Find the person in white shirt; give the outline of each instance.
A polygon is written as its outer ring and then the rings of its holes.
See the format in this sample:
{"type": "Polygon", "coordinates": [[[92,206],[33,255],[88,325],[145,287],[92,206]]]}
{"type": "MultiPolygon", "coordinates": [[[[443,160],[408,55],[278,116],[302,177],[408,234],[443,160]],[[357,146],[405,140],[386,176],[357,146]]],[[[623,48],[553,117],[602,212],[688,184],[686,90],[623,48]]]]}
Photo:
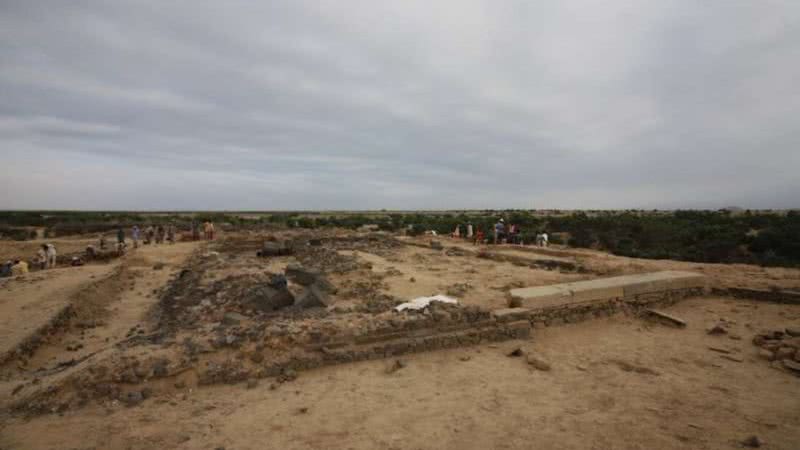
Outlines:
{"type": "Polygon", "coordinates": [[[50,243],[47,244],[46,256],[47,258],[46,267],[51,268],[55,268],[56,266],[57,253],[54,245],[50,243]]]}
{"type": "Polygon", "coordinates": [[[46,253],[47,249],[47,245],[43,243],[37,252],[37,255],[35,261],[38,268],[42,270],[47,267],[47,257],[46,253]]]}

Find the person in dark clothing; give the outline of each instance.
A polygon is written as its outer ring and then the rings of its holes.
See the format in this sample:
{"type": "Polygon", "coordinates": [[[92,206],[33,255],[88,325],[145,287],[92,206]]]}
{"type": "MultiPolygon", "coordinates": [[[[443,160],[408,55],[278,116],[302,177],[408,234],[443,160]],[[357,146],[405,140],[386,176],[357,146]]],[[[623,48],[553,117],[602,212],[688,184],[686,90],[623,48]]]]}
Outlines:
{"type": "Polygon", "coordinates": [[[0,267],[0,278],[6,277],[10,277],[12,273],[12,269],[13,262],[9,260],[4,263],[0,267]]]}
{"type": "Polygon", "coordinates": [[[125,235],[124,231],[122,227],[121,226],[118,230],[117,235],[117,249],[118,253],[122,254],[124,253],[126,248],[125,239],[125,235]]]}
{"type": "Polygon", "coordinates": [[[199,226],[198,222],[194,219],[191,224],[192,240],[195,241],[199,240],[200,237],[199,226]]]}

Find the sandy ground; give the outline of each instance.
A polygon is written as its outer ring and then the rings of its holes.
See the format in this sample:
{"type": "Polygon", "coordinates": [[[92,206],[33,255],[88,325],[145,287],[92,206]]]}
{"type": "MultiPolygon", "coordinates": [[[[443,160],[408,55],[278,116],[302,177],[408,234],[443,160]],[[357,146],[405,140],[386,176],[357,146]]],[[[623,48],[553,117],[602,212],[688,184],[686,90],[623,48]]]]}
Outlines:
{"type": "Polygon", "coordinates": [[[390,259],[369,253],[361,252],[347,252],[371,263],[373,273],[386,276],[383,281],[387,286],[386,291],[407,300],[422,296],[445,294],[458,298],[462,303],[494,308],[501,308],[507,305],[507,293],[510,288],[559,283],[583,279],[586,275],[516,266],[510,263],[477,258],[469,256],[449,256],[444,252],[415,247],[406,247],[398,250],[390,259]]]}
{"type": "MultiPolygon", "coordinates": [[[[25,241],[4,241],[0,242],[0,261],[12,260],[16,258],[29,261],[34,259],[38,250],[43,243],[52,243],[60,254],[76,253],[83,252],[89,244],[99,246],[97,236],[76,236],[70,237],[47,239],[41,239],[25,241]]],[[[108,244],[112,244],[111,239],[108,244]]]]}
{"type": "Polygon", "coordinates": [[[690,299],[668,310],[690,322],[686,329],[673,329],[622,316],[539,331],[532,339],[410,356],[406,367],[388,375],[385,369],[391,361],[375,361],[326,368],[304,373],[296,381],[271,390],[267,381],[250,390],[241,385],[178,391],[173,397],[152,399],[137,407],[91,408],[29,420],[13,419],[4,424],[0,446],[5,449],[117,448],[122,449],[178,448],[183,449],[303,449],[307,448],[386,449],[532,449],[738,449],[740,440],[755,434],[771,449],[796,449],[800,438],[800,380],[761,361],[749,340],[755,330],[800,323],[800,307],[718,298],[690,299]],[[508,357],[505,353],[518,346],[550,362],[551,372],[536,371],[521,358],[508,357]],[[742,336],[741,340],[706,335],[705,329],[722,317],[735,323],[730,333],[742,336]],[[741,363],[725,359],[707,347],[722,347],[742,359],[741,363]]]}
{"type": "MultiPolygon", "coordinates": [[[[71,302],[76,313],[71,326],[40,346],[22,367],[18,362],[0,366],[0,405],[12,398],[10,393],[20,382],[35,379],[43,372],[73,360],[87,358],[87,363],[102,358],[113,350],[113,345],[126,338],[129,331],[138,325],[145,333],[149,314],[158,301],[156,293],[181,266],[185,259],[203,243],[183,243],[172,245],[147,246],[134,251],[110,264],[102,263],[76,267],[66,267],[31,273],[10,279],[4,279],[0,292],[0,350],[14,347],[48,320],[56,312],[71,302]],[[74,325],[89,322],[98,324],[88,329],[74,325]]],[[[56,379],[68,376],[72,368],[57,374],[56,379]]]]}
{"type": "Polygon", "coordinates": [[[104,264],[78,267],[58,268],[0,280],[0,356],[15,347],[26,337],[49,321],[51,317],[69,303],[69,297],[77,292],[80,288],[93,279],[107,276],[116,265],[112,264],[104,264]]]}
{"type": "MultiPolygon", "coordinates": [[[[604,252],[585,249],[576,249],[553,246],[543,249],[530,246],[523,247],[507,245],[481,246],[479,248],[488,251],[513,254],[521,256],[529,254],[534,258],[541,258],[555,257],[572,261],[583,267],[588,272],[583,278],[590,278],[666,270],[686,270],[701,273],[709,277],[713,285],[723,287],[744,287],[762,289],[785,289],[800,290],[800,269],[792,268],[769,267],[741,264],[723,264],[697,263],[680,261],[631,258],[613,255],[604,252]]],[[[475,249],[476,247],[460,239],[445,238],[438,239],[446,246],[456,246],[467,249],[475,249]]],[[[430,238],[416,238],[416,243],[428,243],[430,238]]]]}

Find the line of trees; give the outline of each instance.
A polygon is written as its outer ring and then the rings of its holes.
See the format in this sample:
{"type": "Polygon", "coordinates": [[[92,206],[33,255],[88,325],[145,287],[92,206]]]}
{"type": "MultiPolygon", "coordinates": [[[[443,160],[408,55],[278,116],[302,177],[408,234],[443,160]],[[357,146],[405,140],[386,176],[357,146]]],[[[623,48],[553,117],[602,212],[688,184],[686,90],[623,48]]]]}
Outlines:
{"type": "MultiPolygon", "coordinates": [[[[579,212],[573,214],[542,217],[531,212],[515,210],[504,213],[482,214],[389,214],[380,217],[361,215],[352,215],[325,217],[287,216],[287,225],[308,228],[330,226],[357,228],[366,224],[376,224],[381,230],[394,231],[404,229],[413,236],[430,229],[442,234],[450,233],[459,225],[473,224],[474,228],[483,230],[489,235],[495,222],[502,216],[508,224],[516,224],[521,227],[523,241],[533,243],[536,232],[547,231],[551,234],[570,236],[565,243],[574,247],[601,249],[618,255],[654,259],[670,259],[699,262],[724,263],[746,263],[782,266],[800,266],[800,215],[796,210],[783,214],[745,212],[741,214],[732,214],[727,211],[677,211],[672,213],[644,214],[640,212],[624,212],[616,214],[588,214],[579,212]]],[[[552,242],[559,243],[557,238],[552,242]]]]}

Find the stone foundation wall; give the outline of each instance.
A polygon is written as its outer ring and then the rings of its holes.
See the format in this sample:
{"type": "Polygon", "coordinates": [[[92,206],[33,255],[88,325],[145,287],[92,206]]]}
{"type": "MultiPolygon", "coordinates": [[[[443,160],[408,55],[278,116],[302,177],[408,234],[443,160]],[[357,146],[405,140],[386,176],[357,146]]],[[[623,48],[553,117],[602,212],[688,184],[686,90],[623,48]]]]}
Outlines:
{"type": "MultiPolygon", "coordinates": [[[[511,308],[496,310],[491,312],[481,311],[477,316],[463,314],[453,310],[451,315],[442,318],[438,311],[428,320],[406,322],[404,327],[380,329],[358,336],[339,337],[329,340],[323,339],[305,347],[303,352],[279,361],[272,361],[258,372],[258,376],[277,376],[289,370],[300,371],[335,364],[394,357],[406,354],[516,339],[530,338],[532,329],[578,322],[611,315],[621,312],[637,314],[641,309],[674,304],[682,299],[705,294],[703,288],[686,288],[603,300],[550,308],[511,308]]],[[[213,376],[201,377],[201,382],[205,384],[242,381],[253,374],[241,373],[241,379],[220,380],[213,376]]]]}
{"type": "Polygon", "coordinates": [[[412,353],[467,346],[513,339],[525,339],[531,336],[531,324],[527,320],[502,323],[492,320],[480,326],[468,324],[455,330],[443,331],[432,329],[422,335],[415,336],[412,332],[381,336],[369,336],[372,342],[360,344],[355,342],[332,349],[323,345],[308,349],[307,355],[300,357],[294,357],[285,361],[271,363],[263,372],[264,377],[277,376],[290,369],[295,371],[311,369],[328,365],[394,357],[412,353]]]}
{"type": "Polygon", "coordinates": [[[740,298],[778,303],[793,304],[800,304],[800,291],[779,290],[756,289],[732,287],[730,288],[713,288],[712,293],[716,295],[727,296],[731,296],[736,298],[740,298]]]}
{"type": "Polygon", "coordinates": [[[686,298],[704,295],[704,289],[698,287],[671,290],[652,293],[641,294],[625,297],[617,297],[580,303],[574,302],[559,306],[539,308],[523,307],[508,308],[494,311],[493,314],[499,322],[527,320],[536,328],[561,325],[565,323],[574,323],[601,317],[606,317],[621,312],[625,312],[637,314],[640,310],[647,308],[668,306],[686,298]]]}

